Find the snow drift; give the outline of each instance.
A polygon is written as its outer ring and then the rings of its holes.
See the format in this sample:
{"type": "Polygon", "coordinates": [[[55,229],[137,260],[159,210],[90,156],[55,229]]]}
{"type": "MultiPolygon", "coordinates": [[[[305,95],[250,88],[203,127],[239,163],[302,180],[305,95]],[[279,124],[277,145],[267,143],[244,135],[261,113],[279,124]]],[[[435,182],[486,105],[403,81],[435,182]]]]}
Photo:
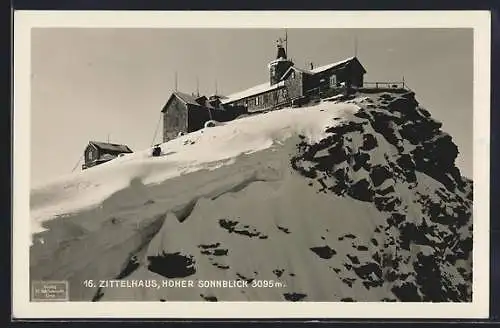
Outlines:
{"type": "Polygon", "coordinates": [[[184,301],[472,301],[472,181],[461,176],[454,164],[458,151],[450,136],[440,130],[441,126],[416,102],[413,92],[393,93],[359,93],[350,97],[338,97],[310,107],[288,109],[247,117],[185,135],[161,145],[162,157],[150,157],[150,150],[125,156],[85,171],[63,177],[53,183],[33,189],[31,194],[32,244],[30,251],[30,279],[69,280],[71,300],[115,301],[119,300],[184,301]],[[156,286],[169,281],[192,281],[195,285],[183,288],[156,286]],[[245,282],[226,288],[202,284],[213,281],[245,282]],[[131,288],[98,285],[99,280],[118,280],[131,288]],[[149,283],[148,287],[130,287],[139,283],[149,283]],[[89,288],[88,279],[96,283],[89,288]]]}

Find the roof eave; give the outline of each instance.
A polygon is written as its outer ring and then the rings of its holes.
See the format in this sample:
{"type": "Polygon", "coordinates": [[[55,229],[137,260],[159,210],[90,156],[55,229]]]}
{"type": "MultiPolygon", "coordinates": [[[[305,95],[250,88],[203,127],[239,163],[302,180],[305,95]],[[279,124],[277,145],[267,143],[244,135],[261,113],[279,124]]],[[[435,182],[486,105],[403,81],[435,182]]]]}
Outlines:
{"type": "Polygon", "coordinates": [[[179,100],[179,97],[174,93],[176,92],[172,93],[163,107],[161,111],[163,113],[165,113],[167,108],[169,104],[173,98],[173,97],[177,97],[179,100]]]}
{"type": "Polygon", "coordinates": [[[280,80],[281,81],[286,78],[291,70],[294,70],[301,73],[309,75],[313,75],[314,74],[305,70],[303,70],[293,66],[290,66],[281,77],[280,80]]]}
{"type": "Polygon", "coordinates": [[[280,80],[280,81],[268,89],[264,91],[257,92],[252,94],[246,95],[243,97],[232,100],[225,102],[221,102],[222,105],[229,105],[235,102],[244,100],[248,98],[258,96],[267,92],[272,91],[285,86],[282,80],[280,80]]]}
{"type": "Polygon", "coordinates": [[[352,61],[356,61],[358,65],[362,68],[363,74],[367,73],[366,69],[364,67],[356,56],[352,58],[351,61],[352,63],[352,61]]]}

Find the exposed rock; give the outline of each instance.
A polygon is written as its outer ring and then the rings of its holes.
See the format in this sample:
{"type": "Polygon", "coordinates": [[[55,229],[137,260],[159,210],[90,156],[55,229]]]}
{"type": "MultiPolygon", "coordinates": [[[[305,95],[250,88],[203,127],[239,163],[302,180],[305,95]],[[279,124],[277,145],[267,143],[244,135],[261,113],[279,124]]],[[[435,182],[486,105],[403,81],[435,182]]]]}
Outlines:
{"type": "Polygon", "coordinates": [[[163,252],[161,255],[155,256],[148,256],[149,266],[148,264],[148,269],[153,272],[157,273],[167,278],[175,278],[186,277],[192,275],[196,272],[195,266],[195,262],[192,256],[188,255],[183,255],[179,252],[173,253],[167,253],[163,252]]]}
{"type": "Polygon", "coordinates": [[[317,254],[320,258],[325,259],[329,259],[333,257],[336,253],[336,251],[332,249],[327,245],[326,246],[318,247],[314,247],[310,248],[311,250],[312,251],[317,254]]]}

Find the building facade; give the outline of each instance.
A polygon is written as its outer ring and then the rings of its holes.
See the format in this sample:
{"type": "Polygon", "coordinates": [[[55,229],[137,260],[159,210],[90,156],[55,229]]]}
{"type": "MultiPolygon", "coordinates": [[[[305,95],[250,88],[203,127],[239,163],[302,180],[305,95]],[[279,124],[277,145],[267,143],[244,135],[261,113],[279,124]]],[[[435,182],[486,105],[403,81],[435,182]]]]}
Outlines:
{"type": "Polygon", "coordinates": [[[268,64],[269,80],[266,82],[228,96],[201,97],[177,92],[172,94],[162,110],[163,116],[163,142],[176,138],[180,133],[188,133],[201,129],[208,120],[214,120],[223,122],[232,120],[243,114],[249,114],[268,111],[301,104],[315,97],[320,97],[327,92],[339,92],[344,88],[359,88],[363,86],[363,79],[366,71],[356,57],[351,57],[338,62],[315,68],[305,69],[297,68],[292,61],[287,58],[286,52],[282,44],[277,44],[277,57],[268,64]]]}
{"type": "Polygon", "coordinates": [[[225,122],[230,121],[245,113],[244,108],[225,108],[221,102],[221,96],[215,95],[207,98],[206,96],[195,96],[180,92],[173,92],[162,110],[163,118],[163,142],[166,142],[177,137],[181,134],[193,132],[203,128],[206,122],[211,120],[221,122],[225,122]]]}

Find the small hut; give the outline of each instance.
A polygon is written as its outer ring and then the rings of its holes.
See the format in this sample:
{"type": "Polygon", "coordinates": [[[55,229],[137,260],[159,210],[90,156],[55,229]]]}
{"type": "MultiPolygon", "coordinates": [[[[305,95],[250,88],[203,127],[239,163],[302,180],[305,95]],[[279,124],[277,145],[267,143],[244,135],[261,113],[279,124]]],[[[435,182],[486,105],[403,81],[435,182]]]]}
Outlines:
{"type": "Polygon", "coordinates": [[[132,153],[133,152],[128,146],[119,144],[100,142],[94,141],[90,141],[85,149],[84,154],[84,163],[82,166],[82,170],[107,162],[114,159],[122,154],[132,153]]]}

